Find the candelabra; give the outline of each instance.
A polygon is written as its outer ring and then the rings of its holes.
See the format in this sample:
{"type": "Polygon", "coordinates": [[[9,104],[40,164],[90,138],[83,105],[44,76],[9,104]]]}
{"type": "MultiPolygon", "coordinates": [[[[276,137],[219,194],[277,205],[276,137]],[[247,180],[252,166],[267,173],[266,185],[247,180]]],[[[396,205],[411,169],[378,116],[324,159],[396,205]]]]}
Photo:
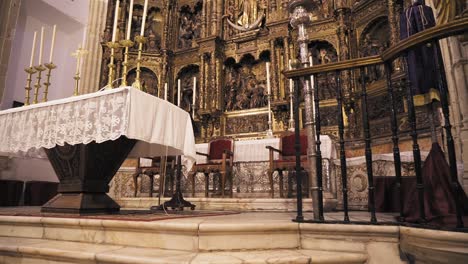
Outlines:
{"type": "Polygon", "coordinates": [[[105,89],[108,90],[113,88],[113,83],[115,76],[115,66],[114,62],[115,56],[115,50],[120,47],[120,46],[118,42],[108,42],[107,45],[107,47],[111,49],[111,52],[110,61],[108,65],[109,71],[108,79],[108,83],[105,89]]]}
{"type": "Polygon", "coordinates": [[[25,100],[25,105],[29,105],[30,103],[30,92],[32,88],[31,89],[32,75],[37,72],[36,71],[34,68],[35,67],[27,67],[29,68],[25,68],[25,72],[28,73],[27,78],[27,80],[25,88],[26,93],[25,100]]]}
{"type": "Polygon", "coordinates": [[[124,40],[120,41],[120,45],[125,48],[124,56],[123,69],[122,78],[121,87],[126,86],[127,86],[127,77],[128,63],[129,47],[132,47],[134,44],[134,42],[128,39],[126,40],[124,40]]]}
{"type": "Polygon", "coordinates": [[[41,79],[42,71],[44,71],[47,69],[42,65],[37,65],[39,66],[34,66],[34,68],[37,72],[38,73],[37,78],[36,84],[33,86],[35,87],[33,103],[34,104],[38,103],[38,97],[39,91],[41,87],[41,79]]]}
{"type": "Polygon", "coordinates": [[[146,37],[140,35],[135,38],[135,40],[138,44],[138,55],[137,60],[136,77],[134,82],[132,85],[132,87],[142,90],[142,87],[140,79],[141,69],[140,70],[141,64],[141,58],[143,46],[144,43],[146,43],[147,39],[146,37]]]}
{"type": "Polygon", "coordinates": [[[44,84],[45,88],[44,93],[43,102],[47,102],[48,100],[47,98],[48,94],[48,90],[51,83],[50,84],[51,71],[56,68],[58,67],[51,62],[49,63],[45,63],[44,65],[48,70],[46,75],[47,77],[46,82],[44,84]]]}

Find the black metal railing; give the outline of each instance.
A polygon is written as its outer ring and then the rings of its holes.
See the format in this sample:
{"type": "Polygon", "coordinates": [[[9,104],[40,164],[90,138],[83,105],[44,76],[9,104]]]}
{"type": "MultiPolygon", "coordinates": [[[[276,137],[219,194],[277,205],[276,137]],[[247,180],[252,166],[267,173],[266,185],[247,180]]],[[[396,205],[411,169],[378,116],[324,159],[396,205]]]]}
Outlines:
{"type": "MultiPolygon", "coordinates": [[[[418,141],[418,136],[417,113],[413,99],[414,94],[408,73],[407,58],[408,51],[429,43],[437,47],[439,46],[439,40],[468,32],[468,18],[464,17],[449,23],[431,28],[414,35],[385,51],[381,55],[285,71],[285,77],[295,79],[294,98],[294,111],[296,138],[296,152],[300,155],[299,132],[299,90],[308,84],[303,80],[309,80],[311,76],[333,72],[336,76],[336,98],[338,114],[338,141],[341,178],[336,180],[341,181],[341,186],[344,214],[342,223],[352,223],[349,213],[348,180],[346,154],[345,126],[343,115],[344,102],[343,73],[352,74],[357,74],[355,85],[360,87],[354,90],[359,92],[355,98],[360,101],[362,125],[362,137],[364,144],[368,186],[368,207],[370,214],[370,220],[366,224],[377,224],[378,220],[376,216],[374,180],[372,162],[372,140],[375,135],[371,135],[368,106],[368,90],[366,78],[366,68],[383,65],[384,73],[385,91],[388,99],[386,107],[389,111],[388,116],[390,120],[391,130],[388,137],[391,140],[395,170],[396,192],[399,198],[400,217],[393,223],[401,225],[410,224],[405,222],[403,215],[404,202],[402,190],[402,166],[399,146],[402,133],[399,129],[399,117],[397,96],[395,86],[395,76],[400,76],[398,81],[403,82],[403,86],[406,90],[406,113],[409,126],[409,135],[411,139],[414,164],[414,172],[416,176],[417,203],[419,216],[416,226],[431,227],[426,221],[426,213],[424,199],[425,193],[422,171],[421,151],[418,141]],[[397,71],[395,65],[403,65],[397,71]]],[[[458,197],[462,195],[463,191],[458,181],[455,149],[451,128],[446,79],[444,68],[441,61],[435,60],[437,69],[437,80],[441,106],[444,122],[442,126],[445,131],[446,149],[450,171],[450,182],[456,205],[456,229],[465,231],[463,220],[463,205],[458,197]]],[[[298,214],[295,221],[302,222],[331,222],[324,218],[321,144],[320,140],[321,128],[320,101],[318,89],[321,89],[315,85],[314,94],[315,111],[316,153],[316,165],[317,188],[319,200],[318,207],[313,210],[319,210],[318,219],[304,219],[302,208],[302,192],[297,192],[298,214]]],[[[301,190],[300,158],[298,154],[297,161],[297,190],[301,190]]]]}

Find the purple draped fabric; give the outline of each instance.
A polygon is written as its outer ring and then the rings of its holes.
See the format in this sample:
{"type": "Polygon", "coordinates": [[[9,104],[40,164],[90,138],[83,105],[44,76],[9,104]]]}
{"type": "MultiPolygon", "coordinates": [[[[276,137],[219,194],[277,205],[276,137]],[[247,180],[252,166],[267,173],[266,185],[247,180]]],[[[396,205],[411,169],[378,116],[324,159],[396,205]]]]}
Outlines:
{"type": "MultiPolygon", "coordinates": [[[[418,106],[429,103],[434,99],[438,100],[438,89],[437,78],[438,74],[436,64],[438,62],[442,62],[439,49],[437,44],[432,43],[417,47],[409,51],[407,59],[408,67],[408,72],[415,99],[415,105],[418,106]]],[[[413,35],[431,27],[434,27],[436,23],[432,9],[426,5],[420,4],[415,4],[404,10],[400,17],[400,39],[405,39],[413,35]]]]}
{"type": "MultiPolygon", "coordinates": [[[[426,219],[430,224],[443,227],[455,227],[456,221],[456,199],[463,205],[464,218],[464,222],[468,224],[468,198],[462,189],[458,194],[454,193],[451,187],[451,179],[449,166],[445,159],[444,153],[437,143],[433,143],[431,150],[423,166],[422,171],[424,187],[424,200],[426,219]]],[[[420,219],[419,212],[419,203],[417,190],[413,188],[413,192],[405,200],[405,206],[403,213],[406,222],[416,222],[420,219]]]]}

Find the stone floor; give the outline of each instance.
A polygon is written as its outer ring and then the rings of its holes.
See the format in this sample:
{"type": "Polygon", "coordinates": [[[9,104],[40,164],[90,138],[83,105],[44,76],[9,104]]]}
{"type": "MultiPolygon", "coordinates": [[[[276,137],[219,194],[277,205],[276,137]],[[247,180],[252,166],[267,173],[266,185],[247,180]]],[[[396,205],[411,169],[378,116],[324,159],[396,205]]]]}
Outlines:
{"type": "MultiPolygon", "coordinates": [[[[245,223],[264,223],[282,221],[280,222],[290,221],[298,215],[294,212],[237,212],[233,211],[225,212],[205,210],[186,211],[180,212],[170,210],[166,212],[162,212],[153,213],[147,210],[132,210],[130,211],[123,211],[123,215],[96,215],[82,216],[82,218],[90,219],[101,219],[105,220],[111,218],[115,220],[122,218],[127,221],[132,221],[132,217],[136,221],[146,220],[161,221],[166,221],[163,215],[169,216],[167,221],[175,222],[186,221],[200,223],[236,222],[245,223]],[[185,217],[175,218],[170,216],[180,216],[192,216],[197,218],[185,217]],[[147,215],[146,219],[143,216],[147,215]]],[[[6,216],[43,217],[58,217],[58,214],[40,214],[40,207],[34,206],[24,206],[20,207],[0,207],[0,215],[6,216]]],[[[370,213],[362,211],[349,212],[350,221],[363,222],[370,221],[370,213]]],[[[395,222],[396,213],[377,213],[377,218],[379,222],[395,222]]],[[[329,212],[325,214],[325,221],[343,221],[343,212],[329,212]]],[[[305,220],[313,219],[313,215],[310,211],[303,214],[305,220]]],[[[80,218],[80,216],[64,214],[59,217],[63,218],[68,216],[71,218],[80,218]]]]}

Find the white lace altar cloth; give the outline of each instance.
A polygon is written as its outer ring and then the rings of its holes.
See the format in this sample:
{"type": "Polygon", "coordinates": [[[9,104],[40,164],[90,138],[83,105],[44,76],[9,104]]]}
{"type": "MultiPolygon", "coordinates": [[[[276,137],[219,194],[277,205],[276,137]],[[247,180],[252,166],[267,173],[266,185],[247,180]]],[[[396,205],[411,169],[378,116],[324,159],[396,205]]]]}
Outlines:
{"type": "Polygon", "coordinates": [[[128,157],[160,156],[165,155],[184,155],[184,165],[190,169],[195,160],[195,143],[192,125],[189,114],[183,110],[168,102],[131,87],[123,87],[114,89],[11,109],[0,111],[0,154],[10,156],[46,158],[42,148],[50,149],[57,145],[62,146],[66,143],[71,145],[82,144],[87,144],[93,141],[99,143],[109,140],[115,140],[122,136],[138,140],[128,157]]]}
{"type": "MultiPolygon", "coordinates": [[[[280,138],[273,138],[269,139],[241,140],[234,141],[234,162],[258,162],[269,161],[269,151],[265,146],[271,146],[277,149],[281,148],[280,147],[280,138]]],[[[321,135],[320,139],[322,144],[321,143],[322,158],[327,159],[332,159],[336,158],[336,152],[332,141],[330,137],[326,135],[321,135]]],[[[208,143],[204,143],[200,144],[196,144],[196,151],[203,153],[208,153],[208,143]]],[[[196,157],[196,162],[201,164],[207,162],[206,156],[198,155],[196,157]]],[[[274,154],[274,159],[278,159],[280,157],[276,151],[274,154]]]]}

